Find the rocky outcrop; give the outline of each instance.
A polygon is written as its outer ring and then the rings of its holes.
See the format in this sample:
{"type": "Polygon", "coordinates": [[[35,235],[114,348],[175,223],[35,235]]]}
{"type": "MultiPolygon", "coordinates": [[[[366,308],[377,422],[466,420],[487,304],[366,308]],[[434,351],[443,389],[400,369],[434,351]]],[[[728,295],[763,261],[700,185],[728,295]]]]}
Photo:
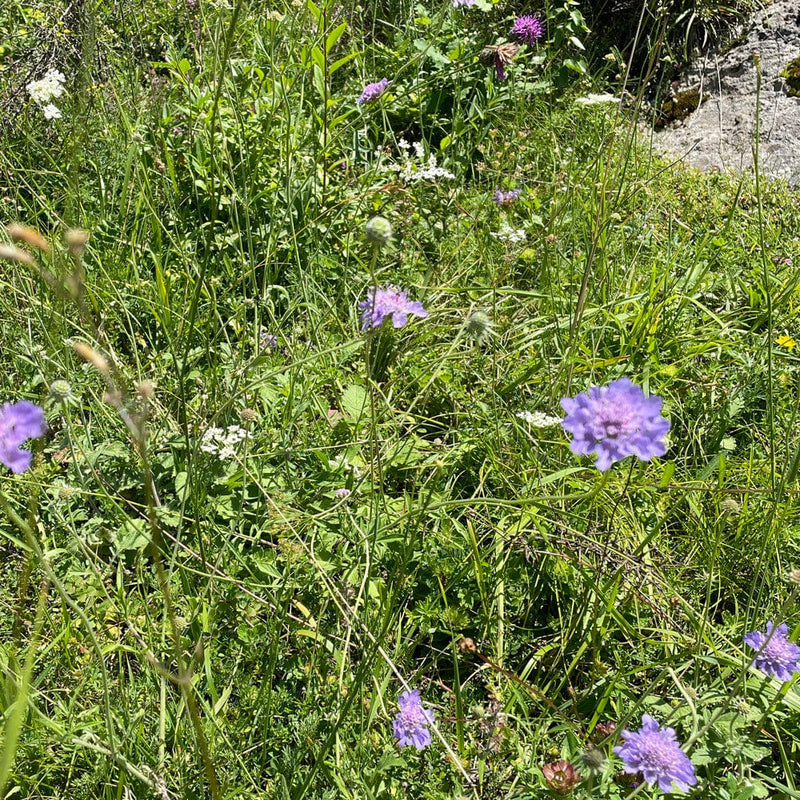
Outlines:
{"type": "Polygon", "coordinates": [[[688,69],[681,82],[684,86],[696,88],[703,98],[707,93],[710,97],[681,121],[672,122],[651,136],[654,149],[701,169],[741,170],[752,169],[756,122],[756,62],[760,60],[761,75],[759,163],[763,174],[788,181],[791,186],[800,187],[800,96],[795,96],[785,74],[790,63],[800,55],[800,0],[777,0],[754,15],[737,38],[724,48],[713,50],[688,69]]]}

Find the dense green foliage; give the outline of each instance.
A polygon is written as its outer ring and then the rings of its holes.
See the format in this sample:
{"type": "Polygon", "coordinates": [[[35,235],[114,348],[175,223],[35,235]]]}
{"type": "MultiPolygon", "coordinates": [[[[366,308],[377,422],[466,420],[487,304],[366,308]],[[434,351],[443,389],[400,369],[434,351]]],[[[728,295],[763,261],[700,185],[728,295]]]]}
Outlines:
{"type": "MultiPolygon", "coordinates": [[[[536,798],[550,796],[542,765],[565,757],[583,774],[574,798],[654,797],[657,789],[632,788],[611,748],[645,711],[676,728],[698,771],[697,798],[799,797],[800,693],[751,667],[742,636],[774,619],[797,629],[798,503],[800,368],[795,343],[800,286],[800,200],[785,188],[746,176],[704,175],[658,161],[640,140],[631,105],[574,103],[603,77],[622,94],[626,52],[599,53],[588,24],[596,11],[571,0],[522,9],[481,1],[473,8],[382,0],[361,5],[299,1],[269,9],[237,0],[18,3],[1,9],[0,223],[36,227],[53,245],[49,253],[22,246],[34,259],[0,260],[0,403],[26,398],[45,406],[49,427],[28,473],[0,472],[0,532],[3,536],[0,707],[4,713],[0,781],[14,798],[536,798]],[[644,463],[630,458],[603,474],[571,452],[563,429],[526,423],[525,411],[562,416],[558,400],[623,376],[663,398],[671,427],[667,456],[644,463]],[[400,284],[430,312],[400,328],[362,334],[358,306],[369,286],[400,284]],[[405,687],[419,687],[441,734],[425,752],[396,747],[391,722],[405,687]],[[542,43],[520,50],[502,83],[480,50],[508,40],[511,21],[519,11],[538,12],[548,25],[542,43]],[[60,119],[47,120],[24,88],[53,66],[67,75],[60,119]],[[366,241],[363,226],[375,213],[389,219],[395,234],[385,249],[366,241]],[[386,76],[393,81],[378,102],[357,105],[362,86],[386,76]],[[431,155],[452,177],[418,180],[431,155]],[[522,190],[506,209],[490,201],[497,188],[522,190]],[[526,233],[521,243],[497,235],[505,226],[526,233]],[[89,232],[85,252],[73,229],[89,232]]],[[[680,27],[685,7],[658,21],[680,27]]]]}

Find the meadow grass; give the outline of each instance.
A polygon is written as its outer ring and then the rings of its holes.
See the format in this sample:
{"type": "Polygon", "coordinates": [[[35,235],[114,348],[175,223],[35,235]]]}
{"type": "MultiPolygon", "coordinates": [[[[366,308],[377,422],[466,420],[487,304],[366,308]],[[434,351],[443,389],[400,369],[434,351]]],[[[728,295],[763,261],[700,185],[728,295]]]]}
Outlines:
{"type": "Polygon", "coordinates": [[[434,798],[653,797],[661,790],[624,771],[617,748],[647,713],[673,729],[697,773],[696,798],[798,798],[800,698],[793,683],[763,674],[743,638],[774,620],[796,638],[800,557],[797,305],[800,300],[800,201],[786,187],[747,175],[702,174],[652,156],[636,120],[641,96],[619,50],[595,61],[583,7],[571,0],[525,8],[373,2],[362,5],[300,1],[268,8],[244,2],[19,3],[3,8],[0,221],[40,231],[4,234],[0,278],[1,402],[30,400],[44,407],[49,431],[34,441],[31,469],[0,474],[0,601],[1,795],[10,798],[434,798]],[[624,377],[661,399],[670,427],[665,455],[646,462],[630,457],[603,471],[570,450],[560,400],[624,377]],[[362,331],[369,288],[398,285],[429,314],[362,331]],[[429,747],[400,747],[392,732],[400,695],[415,688],[434,717],[429,747]],[[519,51],[500,82],[489,46],[507,40],[515,14],[530,10],[546,23],[542,40],[519,51]],[[59,118],[48,120],[25,87],[53,67],[65,74],[59,118]],[[393,228],[389,243],[367,239],[365,225],[378,214],[393,228]],[[583,106],[574,99],[602,88],[623,102],[583,106]],[[357,104],[365,84],[391,80],[380,98],[357,104]],[[491,197],[514,188],[520,195],[502,206],[491,197]]]}

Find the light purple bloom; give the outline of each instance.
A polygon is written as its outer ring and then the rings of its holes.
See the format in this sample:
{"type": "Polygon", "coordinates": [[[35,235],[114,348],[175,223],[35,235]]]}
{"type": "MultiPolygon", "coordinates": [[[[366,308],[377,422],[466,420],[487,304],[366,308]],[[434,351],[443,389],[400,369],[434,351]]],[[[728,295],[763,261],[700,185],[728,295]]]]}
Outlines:
{"type": "Polygon", "coordinates": [[[499,207],[507,207],[513,204],[517,200],[521,193],[521,190],[517,189],[506,191],[500,190],[498,189],[493,195],[492,199],[499,207]]]}
{"type": "Polygon", "coordinates": [[[357,104],[362,105],[373,101],[379,98],[387,89],[390,83],[389,79],[384,78],[377,82],[366,85],[361,94],[356,101],[357,104]]]}
{"type": "Polygon", "coordinates": [[[689,787],[697,783],[694,766],[681,748],[673,728],[661,729],[657,721],[647,713],[642,716],[642,726],[638,732],[624,730],[621,735],[624,740],[624,744],[614,747],[613,751],[623,759],[625,773],[631,774],[641,773],[647,783],[653,785],[657,784],[661,791],[668,793],[672,791],[673,782],[682,792],[687,792],[689,787]]]}
{"type": "Polygon", "coordinates": [[[666,452],[664,438],[670,427],[670,422],[660,414],[663,400],[657,396],[645,397],[641,388],[635,385],[627,378],[621,378],[603,387],[593,387],[573,398],[561,399],[562,408],[568,413],[562,424],[563,428],[574,436],[570,446],[571,451],[578,455],[597,454],[596,466],[601,472],[609,469],[612,464],[632,455],[647,461],[666,452]]]}
{"type": "Polygon", "coordinates": [[[398,329],[405,326],[409,313],[422,318],[428,317],[428,313],[419,301],[410,301],[405,292],[395,285],[388,285],[384,287],[370,287],[367,291],[367,299],[358,304],[361,310],[362,330],[380,327],[387,317],[391,317],[393,326],[398,329]]]}
{"type": "Polygon", "coordinates": [[[338,499],[345,499],[351,495],[351,490],[347,488],[339,488],[334,491],[334,496],[338,499]]]}
{"type": "Polygon", "coordinates": [[[271,349],[275,349],[278,344],[277,336],[274,334],[268,332],[262,328],[259,336],[262,347],[268,347],[271,349]]]}
{"type": "Polygon", "coordinates": [[[32,455],[29,451],[20,449],[21,445],[31,438],[38,438],[44,434],[47,428],[44,412],[42,408],[28,401],[20,401],[13,404],[4,404],[0,410],[0,462],[17,474],[25,472],[31,465],[32,455]]]}
{"type": "Polygon", "coordinates": [[[771,620],[766,626],[766,632],[755,631],[744,635],[744,642],[753,649],[757,651],[753,664],[765,674],[776,678],[782,681],[788,681],[792,679],[794,673],[800,671],[800,646],[788,640],[788,627],[784,622],[773,629],[773,624],[771,620]]]}
{"type": "Polygon", "coordinates": [[[420,698],[419,690],[413,690],[401,694],[398,699],[399,711],[393,722],[394,735],[401,747],[411,745],[421,750],[430,745],[432,740],[427,726],[434,722],[434,715],[432,711],[423,707],[420,698]]]}
{"type": "Polygon", "coordinates": [[[516,18],[512,28],[511,33],[517,40],[532,46],[544,34],[544,27],[542,21],[537,17],[529,15],[525,15],[516,18]]]}
{"type": "Polygon", "coordinates": [[[452,0],[453,8],[466,7],[471,7],[475,5],[476,0],[452,0]]]}

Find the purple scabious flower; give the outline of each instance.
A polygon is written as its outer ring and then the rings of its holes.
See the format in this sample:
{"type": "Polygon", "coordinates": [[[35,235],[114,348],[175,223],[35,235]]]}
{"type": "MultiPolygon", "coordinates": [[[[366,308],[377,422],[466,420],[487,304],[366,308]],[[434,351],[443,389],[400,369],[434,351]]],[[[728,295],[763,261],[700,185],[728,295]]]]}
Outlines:
{"type": "Polygon", "coordinates": [[[771,620],[766,626],[766,632],[755,631],[744,635],[744,642],[753,649],[757,651],[753,664],[766,675],[774,677],[782,681],[788,681],[792,679],[794,673],[800,671],[800,646],[788,640],[788,626],[783,623],[774,628],[771,620]]]}
{"type": "Polygon", "coordinates": [[[466,7],[474,7],[476,0],[452,0],[453,8],[466,7]]]}
{"type": "Polygon", "coordinates": [[[632,455],[647,461],[666,452],[664,438],[670,427],[670,422],[661,415],[662,398],[655,396],[646,398],[641,388],[635,385],[627,378],[621,378],[603,387],[593,387],[573,398],[563,398],[560,405],[568,414],[562,422],[562,427],[574,437],[570,445],[571,451],[577,455],[587,455],[594,452],[597,456],[596,467],[601,471],[606,471],[614,463],[632,455]]]}
{"type": "Polygon", "coordinates": [[[366,85],[361,94],[356,101],[357,104],[361,105],[372,102],[380,97],[386,90],[390,83],[389,79],[384,78],[377,82],[371,83],[366,85]]]}
{"type": "Polygon", "coordinates": [[[262,328],[259,335],[261,347],[268,347],[269,349],[273,349],[277,348],[278,344],[277,336],[274,334],[269,332],[262,328]]]}
{"type": "Polygon", "coordinates": [[[4,404],[0,410],[0,462],[17,474],[25,472],[31,465],[32,455],[29,451],[20,449],[21,445],[31,438],[38,438],[44,434],[47,428],[44,412],[42,408],[28,401],[20,401],[13,404],[4,404]]]}
{"type": "Polygon", "coordinates": [[[624,744],[614,747],[613,751],[620,756],[624,764],[624,771],[629,774],[641,773],[645,781],[652,785],[657,784],[661,791],[668,793],[672,791],[673,782],[682,792],[687,792],[689,787],[697,783],[693,764],[682,750],[672,727],[661,729],[657,721],[647,713],[642,716],[642,726],[638,732],[623,730],[621,735],[624,740],[624,744]]]}
{"type": "Polygon", "coordinates": [[[500,207],[507,207],[513,204],[519,197],[521,193],[521,189],[515,189],[507,191],[500,190],[498,189],[493,195],[492,200],[500,207]]]}
{"type": "Polygon", "coordinates": [[[401,328],[406,324],[408,315],[412,314],[422,318],[428,317],[428,313],[419,301],[410,301],[405,292],[395,285],[388,285],[384,287],[370,287],[367,291],[367,298],[358,305],[362,312],[361,318],[363,331],[380,327],[387,317],[391,317],[394,328],[401,328]]]}
{"type": "Polygon", "coordinates": [[[393,722],[394,735],[401,747],[411,745],[421,750],[430,745],[432,740],[427,726],[434,722],[434,715],[432,711],[423,707],[420,698],[419,690],[413,690],[401,694],[398,699],[399,711],[393,722]]]}
{"type": "Polygon", "coordinates": [[[518,41],[532,46],[541,38],[544,32],[544,27],[542,21],[538,17],[529,15],[524,15],[516,18],[512,27],[511,33],[518,41]]]}

